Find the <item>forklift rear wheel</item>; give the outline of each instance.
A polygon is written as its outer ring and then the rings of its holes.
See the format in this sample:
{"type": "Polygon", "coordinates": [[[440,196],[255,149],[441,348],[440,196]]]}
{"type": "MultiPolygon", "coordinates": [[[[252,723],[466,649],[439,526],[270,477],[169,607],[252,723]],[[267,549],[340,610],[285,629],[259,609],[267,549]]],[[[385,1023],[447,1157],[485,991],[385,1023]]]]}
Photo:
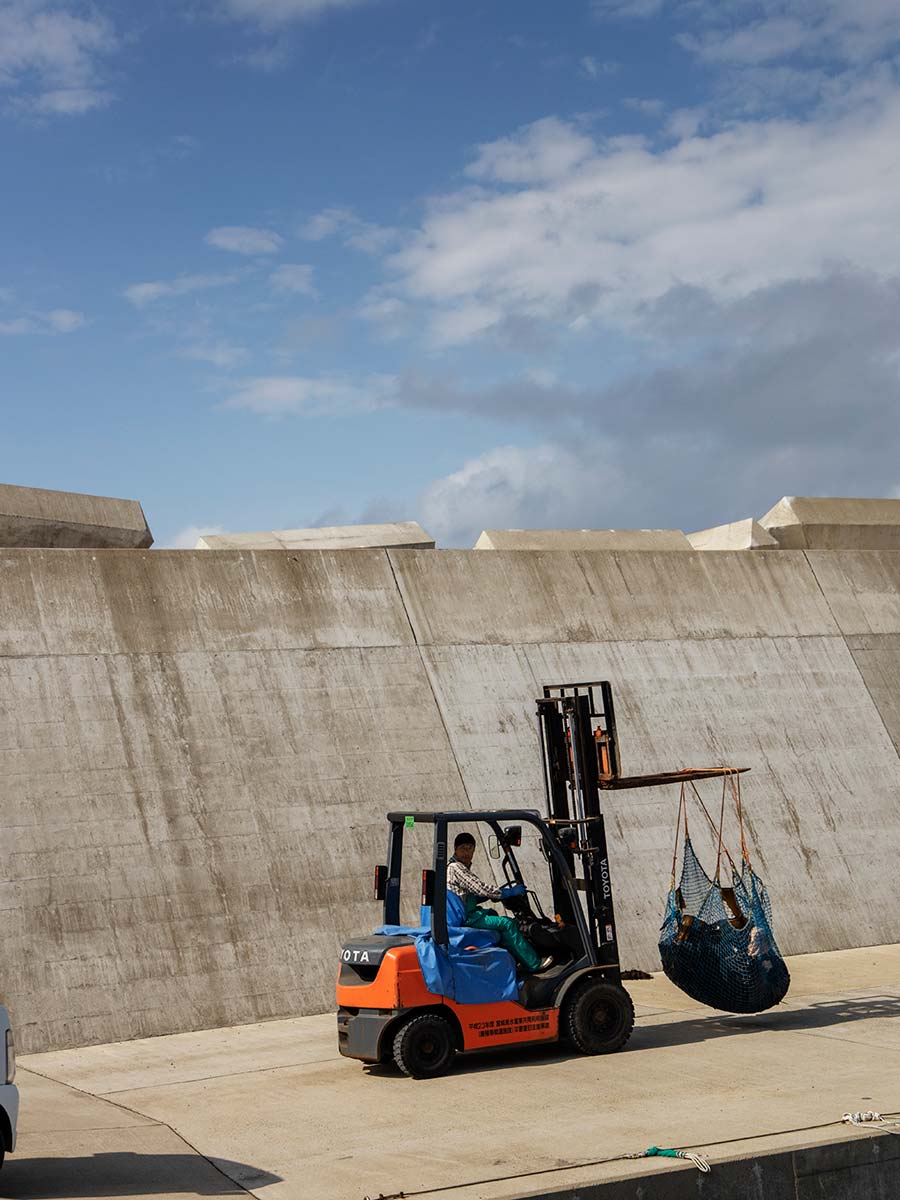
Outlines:
{"type": "Polygon", "coordinates": [[[455,1053],[454,1032],[449,1022],[439,1014],[426,1013],[411,1019],[398,1030],[393,1043],[393,1058],[400,1070],[405,1074],[414,1078],[433,1078],[447,1073],[452,1066],[455,1053]]]}
{"type": "Polygon", "coordinates": [[[562,1017],[563,1031],[575,1048],[584,1054],[595,1055],[610,1053],[619,1050],[628,1040],[634,1027],[634,1010],[631,998],[624,988],[604,980],[590,979],[575,989],[566,1000],[562,1017]]]}

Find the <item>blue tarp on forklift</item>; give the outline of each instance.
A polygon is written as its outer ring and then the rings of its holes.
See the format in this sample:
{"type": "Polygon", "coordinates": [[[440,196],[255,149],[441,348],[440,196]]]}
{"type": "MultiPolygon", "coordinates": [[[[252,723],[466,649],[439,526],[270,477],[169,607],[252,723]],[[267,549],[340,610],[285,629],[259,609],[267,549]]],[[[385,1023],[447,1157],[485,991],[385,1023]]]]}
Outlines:
{"type": "MultiPolygon", "coordinates": [[[[424,906],[420,911],[421,927],[409,927],[385,925],[374,932],[381,936],[407,935],[414,938],[418,958],[426,985],[430,992],[462,1004],[476,1004],[518,1000],[518,990],[514,960],[508,952],[497,945],[499,935],[494,931],[477,929],[448,923],[449,943],[447,947],[439,946],[433,941],[430,925],[431,917],[430,909],[424,906]]],[[[451,901],[457,899],[451,892],[448,896],[448,922],[462,914],[462,904],[458,901],[460,912],[456,912],[451,901]]]]}

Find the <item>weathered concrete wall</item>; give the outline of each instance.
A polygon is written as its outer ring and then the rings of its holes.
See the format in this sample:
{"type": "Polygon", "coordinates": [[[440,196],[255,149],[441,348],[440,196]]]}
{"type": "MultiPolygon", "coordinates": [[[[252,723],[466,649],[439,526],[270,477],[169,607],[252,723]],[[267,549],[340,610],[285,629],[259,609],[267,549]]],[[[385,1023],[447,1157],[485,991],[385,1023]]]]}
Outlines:
{"type": "Polygon", "coordinates": [[[0,484],[0,547],[106,548],[146,548],[154,543],[140,504],[137,501],[0,484]]]}
{"type": "Polygon", "coordinates": [[[880,498],[783,497],[771,510],[759,519],[759,524],[785,549],[832,550],[900,550],[900,500],[880,498]]]}
{"type": "MultiPolygon", "coordinates": [[[[889,736],[900,754],[900,554],[857,551],[829,552],[807,552],[808,558],[856,665],[878,709],[889,736]]],[[[896,819],[900,820],[900,798],[897,799],[896,819]]]]}
{"type": "MultiPolygon", "coordinates": [[[[616,687],[623,757],[629,772],[726,761],[754,768],[745,785],[752,847],[775,898],[779,937],[787,951],[813,951],[896,940],[900,835],[900,553],[492,553],[416,551],[183,552],[11,550],[0,553],[0,909],[0,988],[10,999],[23,1049],[36,1050],[328,1009],[341,937],[372,927],[377,913],[367,898],[371,865],[383,858],[384,813],[393,806],[542,805],[534,700],[544,682],[609,677],[616,687]]],[[[625,965],[656,967],[655,937],[670,864],[675,794],[656,789],[609,795],[611,849],[625,965]]],[[[697,845],[710,845],[695,819],[697,845]]]]}
{"type": "Polygon", "coordinates": [[[417,522],[396,523],[312,528],[244,533],[206,534],[198,539],[195,549],[261,550],[265,549],[288,550],[380,548],[434,548],[435,542],[417,522]]]}
{"type": "MultiPolygon", "coordinates": [[[[534,702],[543,683],[608,678],[616,690],[620,740],[626,773],[725,763],[752,767],[744,789],[754,859],[776,898],[777,931],[787,953],[892,941],[900,902],[900,877],[893,866],[900,851],[900,764],[875,703],[804,553],[748,554],[448,554],[391,554],[471,802],[478,805],[543,806],[534,702]]],[[[629,965],[657,968],[656,931],[671,858],[676,791],[662,788],[609,794],[606,798],[623,957],[629,965]]],[[[702,819],[692,821],[700,853],[713,849],[702,819]]],[[[883,690],[900,697],[900,678],[883,690]]]]}
{"type": "Polygon", "coordinates": [[[23,1049],[97,1042],[322,1009],[334,987],[337,943],[346,931],[371,927],[370,864],[384,858],[384,812],[395,804],[457,806],[464,801],[455,764],[385,554],[348,551],[310,554],[21,552],[0,555],[0,769],[3,775],[0,988],[11,1001],[23,1049]]]}
{"type": "Polygon", "coordinates": [[[751,518],[749,518],[687,534],[687,540],[694,549],[711,551],[734,550],[779,549],[779,544],[764,528],[751,518]]]}
{"type": "Polygon", "coordinates": [[[474,546],[475,550],[521,550],[532,551],[565,550],[571,551],[690,550],[691,546],[682,530],[544,530],[503,529],[482,531],[474,546]]]}

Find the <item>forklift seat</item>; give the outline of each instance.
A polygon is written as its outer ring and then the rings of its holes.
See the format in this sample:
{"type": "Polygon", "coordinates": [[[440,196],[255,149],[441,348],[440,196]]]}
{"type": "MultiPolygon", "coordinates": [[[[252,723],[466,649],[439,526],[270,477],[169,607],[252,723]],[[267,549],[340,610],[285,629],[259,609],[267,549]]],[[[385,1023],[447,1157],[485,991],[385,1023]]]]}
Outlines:
{"type": "MultiPolygon", "coordinates": [[[[499,933],[494,930],[471,928],[462,923],[465,915],[463,902],[452,893],[447,892],[448,943],[447,947],[438,947],[429,936],[426,942],[417,940],[417,949],[428,988],[461,1004],[479,1004],[518,999],[518,984],[515,961],[510,953],[499,945],[499,933]]],[[[420,919],[430,934],[431,920],[430,907],[422,906],[420,919]]]]}
{"type": "Polygon", "coordinates": [[[480,1004],[519,999],[515,961],[508,951],[498,945],[499,933],[494,930],[472,928],[464,925],[465,909],[462,899],[448,891],[447,900],[448,945],[444,948],[435,944],[431,935],[431,907],[420,907],[420,927],[416,929],[384,926],[374,932],[386,935],[404,932],[414,937],[419,962],[428,990],[462,1004],[480,1004]]]}
{"type": "MultiPolygon", "coordinates": [[[[465,902],[455,893],[448,889],[446,893],[446,915],[448,927],[462,927],[466,925],[466,911],[465,902]]],[[[430,924],[431,916],[430,906],[421,906],[420,919],[423,924],[430,924]]],[[[499,933],[491,931],[494,935],[493,939],[495,943],[499,941],[499,933]]]]}
{"type": "MultiPolygon", "coordinates": [[[[463,901],[453,893],[448,891],[446,908],[448,932],[454,932],[464,928],[469,929],[472,934],[471,944],[478,949],[498,945],[500,940],[500,935],[498,931],[490,929],[475,929],[465,925],[465,909],[463,901]]],[[[420,907],[420,925],[427,929],[431,929],[432,911],[431,906],[424,905],[420,907]]]]}

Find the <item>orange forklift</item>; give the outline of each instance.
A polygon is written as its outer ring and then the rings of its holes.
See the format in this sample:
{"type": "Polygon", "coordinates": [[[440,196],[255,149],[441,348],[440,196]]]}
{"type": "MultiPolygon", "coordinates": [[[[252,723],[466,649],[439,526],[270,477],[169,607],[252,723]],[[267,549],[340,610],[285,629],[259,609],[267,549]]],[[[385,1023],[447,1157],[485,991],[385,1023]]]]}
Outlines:
{"type": "Polygon", "coordinates": [[[715,768],[626,777],[621,774],[611,685],[606,681],[545,686],[537,703],[548,817],[531,810],[389,812],[388,863],[375,868],[375,899],[383,902],[384,923],[378,934],[344,943],[336,991],[338,1043],[341,1054],[369,1063],[395,1063],[403,1073],[416,1078],[436,1077],[449,1071],[458,1052],[563,1039],[581,1053],[595,1055],[618,1051],[627,1041],[634,1025],[634,1004],[622,984],[601,793],[605,790],[646,787],[724,774],[715,768]],[[476,823],[487,829],[505,881],[503,902],[538,953],[554,958],[550,970],[519,978],[510,954],[496,944],[496,932],[464,927],[461,901],[446,887],[448,852],[456,828],[476,823]],[[413,930],[400,926],[400,896],[405,832],[419,825],[433,826],[433,866],[422,872],[422,926],[413,930]],[[523,827],[534,832],[549,873],[552,917],[543,912],[538,895],[527,887],[514,851],[522,844],[523,827]]]}

